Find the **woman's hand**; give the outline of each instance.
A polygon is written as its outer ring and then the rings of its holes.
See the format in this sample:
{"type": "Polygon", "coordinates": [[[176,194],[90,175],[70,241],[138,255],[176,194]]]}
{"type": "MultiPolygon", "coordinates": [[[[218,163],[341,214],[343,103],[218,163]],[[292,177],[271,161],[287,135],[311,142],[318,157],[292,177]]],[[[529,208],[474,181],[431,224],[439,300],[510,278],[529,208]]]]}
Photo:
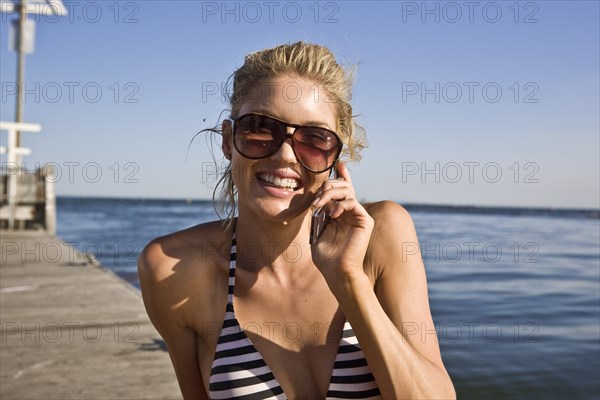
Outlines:
{"type": "Polygon", "coordinates": [[[364,275],[363,263],[374,225],[374,220],[357,200],[348,169],[344,163],[340,162],[337,167],[338,174],[341,179],[325,181],[317,193],[317,197],[313,203],[314,207],[324,207],[332,219],[324,229],[319,239],[311,248],[313,261],[330,285],[335,282],[345,281],[359,275],[364,275]]]}

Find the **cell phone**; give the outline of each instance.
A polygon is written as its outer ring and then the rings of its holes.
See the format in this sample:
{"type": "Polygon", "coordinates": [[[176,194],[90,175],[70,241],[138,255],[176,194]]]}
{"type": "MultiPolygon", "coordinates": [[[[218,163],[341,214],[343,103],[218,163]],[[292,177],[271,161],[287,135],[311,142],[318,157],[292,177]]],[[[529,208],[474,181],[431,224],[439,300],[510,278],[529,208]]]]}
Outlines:
{"type": "MultiPolygon", "coordinates": [[[[315,244],[318,239],[326,226],[331,220],[329,216],[324,207],[319,207],[312,211],[311,221],[310,236],[310,245],[315,244]]],[[[337,170],[337,165],[335,165],[332,167],[329,179],[338,179],[337,170]]]]}

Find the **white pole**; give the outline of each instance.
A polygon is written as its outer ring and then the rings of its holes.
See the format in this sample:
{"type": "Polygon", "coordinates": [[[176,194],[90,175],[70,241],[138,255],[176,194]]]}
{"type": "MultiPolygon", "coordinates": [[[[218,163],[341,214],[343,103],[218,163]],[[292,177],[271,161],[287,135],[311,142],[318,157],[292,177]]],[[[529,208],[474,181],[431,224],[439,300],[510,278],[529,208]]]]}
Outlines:
{"type": "Polygon", "coordinates": [[[8,206],[8,229],[13,231],[16,209],[17,185],[18,164],[17,161],[17,155],[15,150],[18,146],[16,145],[18,133],[15,129],[8,129],[7,154],[8,161],[7,170],[7,184],[8,206]]]}
{"type": "Polygon", "coordinates": [[[45,226],[47,231],[52,234],[56,234],[56,200],[54,183],[56,179],[56,174],[53,166],[47,164],[42,172],[42,179],[44,179],[45,193],[45,226]]]}
{"type": "MultiPolygon", "coordinates": [[[[20,0],[20,3],[18,7],[18,15],[19,21],[17,25],[18,48],[17,67],[17,87],[16,94],[15,117],[15,122],[19,123],[23,121],[23,105],[21,100],[24,77],[25,52],[24,49],[24,25],[27,18],[27,14],[25,8],[25,0],[20,0]]],[[[17,132],[16,141],[16,147],[20,147],[20,132],[17,132]]]]}

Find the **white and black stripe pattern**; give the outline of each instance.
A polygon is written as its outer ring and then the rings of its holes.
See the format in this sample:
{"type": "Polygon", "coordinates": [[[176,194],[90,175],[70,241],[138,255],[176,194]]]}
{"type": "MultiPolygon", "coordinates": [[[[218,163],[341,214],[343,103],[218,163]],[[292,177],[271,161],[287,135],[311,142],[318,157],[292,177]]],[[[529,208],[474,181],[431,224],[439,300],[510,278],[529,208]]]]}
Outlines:
{"type": "Polygon", "coordinates": [[[352,328],[349,322],[345,321],[344,327],[341,340],[335,360],[329,387],[327,394],[327,399],[357,399],[380,398],[380,392],[376,382],[372,374],[352,328]]]}
{"type": "MultiPolygon", "coordinates": [[[[235,283],[236,249],[235,234],[232,240],[229,275],[228,301],[225,318],[218,342],[212,366],[209,387],[209,394],[212,399],[239,399],[243,400],[286,399],[282,389],[263,359],[241,328],[235,316],[233,305],[233,298],[235,283]]],[[[353,399],[378,398],[380,394],[379,390],[350,324],[346,321],[336,357],[327,396],[328,399],[353,399]]]]}

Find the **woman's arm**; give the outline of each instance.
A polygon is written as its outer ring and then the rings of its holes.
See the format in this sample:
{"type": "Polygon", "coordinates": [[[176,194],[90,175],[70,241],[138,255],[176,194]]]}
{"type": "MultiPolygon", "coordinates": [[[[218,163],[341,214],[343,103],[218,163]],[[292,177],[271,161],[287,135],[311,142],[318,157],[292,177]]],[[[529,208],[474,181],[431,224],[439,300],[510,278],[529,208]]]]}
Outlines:
{"type": "Polygon", "coordinates": [[[333,289],[358,338],[384,398],[450,399],[456,397],[452,383],[442,362],[438,341],[429,306],[426,275],[412,218],[401,206],[391,202],[376,204],[370,211],[376,221],[371,240],[372,245],[368,252],[367,262],[376,263],[377,276],[375,292],[367,275],[358,275],[349,280],[347,285],[333,289]]]}
{"type": "Polygon", "coordinates": [[[144,303],[148,314],[152,322],[166,343],[184,399],[208,399],[201,375],[197,357],[197,335],[195,331],[187,327],[181,314],[181,301],[177,292],[178,285],[173,284],[173,268],[177,261],[165,255],[160,244],[155,241],[151,243],[143,250],[138,263],[138,270],[144,303]]]}
{"type": "Polygon", "coordinates": [[[332,207],[332,221],[313,250],[313,259],[319,268],[353,328],[384,398],[411,398],[438,399],[455,398],[454,388],[442,362],[429,307],[425,272],[418,246],[417,237],[411,217],[401,206],[391,202],[383,202],[371,206],[368,213],[356,199],[347,169],[342,165],[339,171],[344,180],[325,183],[318,195],[319,199],[314,206],[321,206],[331,201],[338,201],[332,207]],[[376,283],[374,291],[372,281],[376,283]]]}

